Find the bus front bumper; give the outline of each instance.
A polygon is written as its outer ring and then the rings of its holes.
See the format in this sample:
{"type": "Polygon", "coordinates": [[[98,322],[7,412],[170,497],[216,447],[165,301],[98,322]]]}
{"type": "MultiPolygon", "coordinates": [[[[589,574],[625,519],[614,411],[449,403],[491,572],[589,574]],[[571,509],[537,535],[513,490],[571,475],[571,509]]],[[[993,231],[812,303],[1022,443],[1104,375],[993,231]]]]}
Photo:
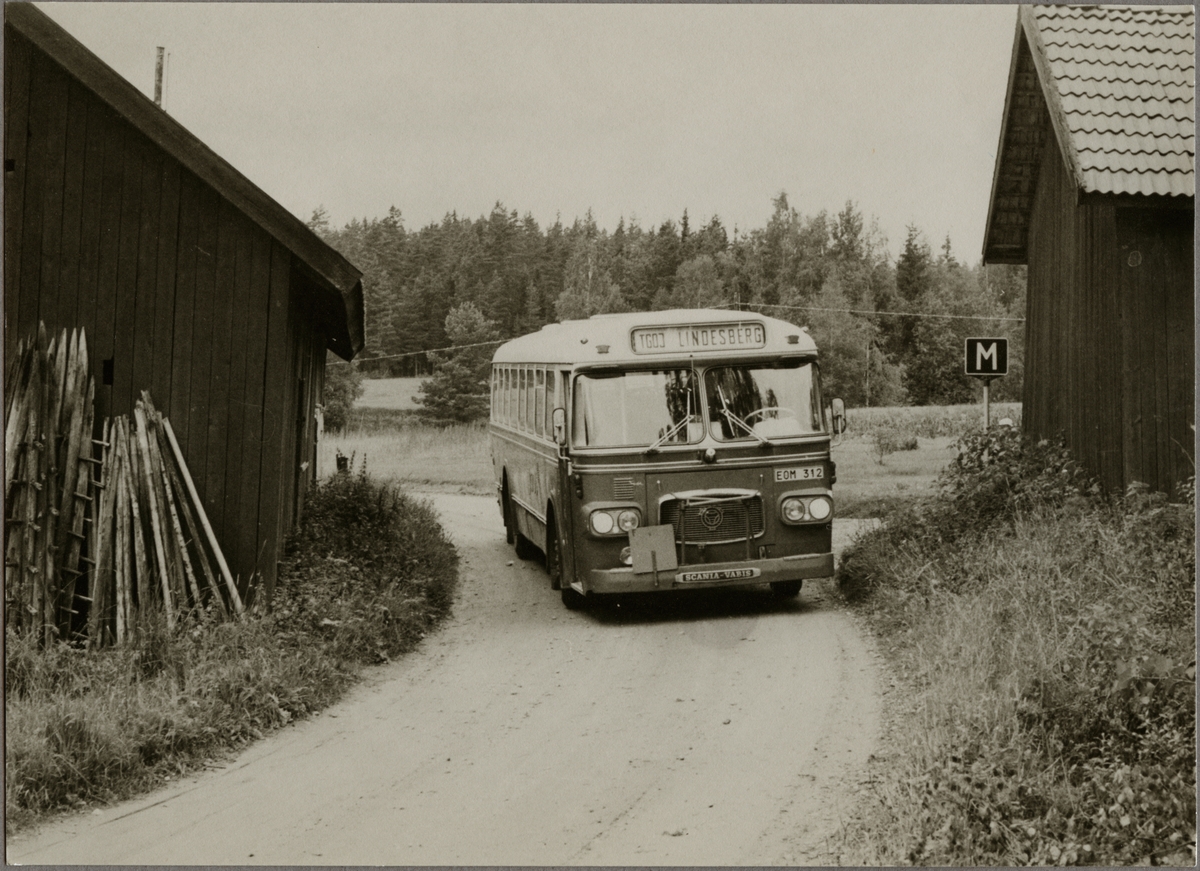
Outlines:
{"type": "Polygon", "coordinates": [[[631,566],[605,570],[595,568],[587,573],[586,591],[601,594],[748,585],[829,577],[834,574],[834,558],[831,552],[754,560],[717,563],[690,564],[669,570],[660,570],[656,577],[654,573],[634,573],[631,566]]]}

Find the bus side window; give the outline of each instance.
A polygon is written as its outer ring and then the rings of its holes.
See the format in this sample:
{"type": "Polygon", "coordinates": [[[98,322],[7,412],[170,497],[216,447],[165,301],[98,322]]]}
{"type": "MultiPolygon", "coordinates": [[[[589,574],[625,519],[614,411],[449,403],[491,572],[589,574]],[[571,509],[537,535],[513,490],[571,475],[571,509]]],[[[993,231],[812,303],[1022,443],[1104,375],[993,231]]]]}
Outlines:
{"type": "Polygon", "coordinates": [[[538,436],[544,436],[546,431],[545,426],[546,393],[545,378],[545,371],[540,368],[536,372],[536,387],[535,410],[536,432],[538,436]]]}
{"type": "Polygon", "coordinates": [[[497,422],[499,409],[498,407],[499,395],[500,371],[498,367],[493,367],[492,371],[491,384],[490,418],[492,423],[497,422]]]}
{"type": "Polygon", "coordinates": [[[502,393],[503,391],[501,420],[506,425],[511,425],[511,409],[512,405],[511,398],[511,371],[508,367],[504,367],[503,373],[502,393]]]}
{"type": "Polygon", "coordinates": [[[546,434],[552,438],[554,437],[554,431],[552,415],[555,406],[556,392],[556,373],[552,370],[548,370],[546,374],[546,396],[544,425],[546,434]]]}
{"type": "Polygon", "coordinates": [[[534,412],[535,404],[535,395],[534,372],[531,367],[526,374],[526,388],[524,413],[525,417],[525,430],[529,433],[534,433],[536,428],[534,412]]]}
{"type": "Polygon", "coordinates": [[[524,431],[526,428],[526,407],[527,385],[526,370],[522,368],[518,370],[518,379],[519,383],[518,392],[518,428],[524,431]]]}

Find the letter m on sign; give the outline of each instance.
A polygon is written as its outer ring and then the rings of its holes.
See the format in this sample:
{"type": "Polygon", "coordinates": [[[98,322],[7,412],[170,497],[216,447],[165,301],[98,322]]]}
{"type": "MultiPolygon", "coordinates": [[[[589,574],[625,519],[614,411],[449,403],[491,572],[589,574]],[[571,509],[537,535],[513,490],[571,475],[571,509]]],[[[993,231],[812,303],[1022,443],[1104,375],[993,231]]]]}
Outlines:
{"type": "Polygon", "coordinates": [[[965,374],[972,376],[984,376],[989,377],[1006,375],[1008,366],[1007,338],[966,338],[965,343],[965,374]]]}

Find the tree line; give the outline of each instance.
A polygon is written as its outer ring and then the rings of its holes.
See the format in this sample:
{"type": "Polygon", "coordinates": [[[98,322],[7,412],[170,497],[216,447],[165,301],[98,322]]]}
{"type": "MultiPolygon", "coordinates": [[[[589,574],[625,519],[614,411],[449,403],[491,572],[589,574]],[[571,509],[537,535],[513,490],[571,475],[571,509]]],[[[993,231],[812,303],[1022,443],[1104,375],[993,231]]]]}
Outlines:
{"type": "MultiPolygon", "coordinates": [[[[764,227],[729,234],[718,216],[693,227],[687,213],[649,229],[623,218],[612,232],[598,227],[590,212],[567,226],[559,219],[543,230],[529,213],[522,217],[498,203],[489,214],[472,220],[453,213],[416,231],[407,229],[395,206],[383,218],[355,220],[335,229],[323,208],[316,209],[308,225],[363,272],[367,342],[358,367],[369,375],[422,375],[454,358],[432,352],[454,345],[520,336],[551,322],[609,312],[726,306],[761,311],[807,327],[820,348],[826,391],[853,406],[949,404],[973,401],[977,387],[962,371],[963,341],[966,336],[1004,336],[1010,339],[1010,375],[992,386],[996,400],[1020,397],[1025,298],[1025,267],[969,265],[955,258],[948,236],[935,253],[919,228],[909,225],[901,254],[893,260],[878,225],[849,200],[840,212],[802,215],[781,192],[764,227]]],[[[467,355],[473,364],[490,358],[491,347],[467,355]]]]}

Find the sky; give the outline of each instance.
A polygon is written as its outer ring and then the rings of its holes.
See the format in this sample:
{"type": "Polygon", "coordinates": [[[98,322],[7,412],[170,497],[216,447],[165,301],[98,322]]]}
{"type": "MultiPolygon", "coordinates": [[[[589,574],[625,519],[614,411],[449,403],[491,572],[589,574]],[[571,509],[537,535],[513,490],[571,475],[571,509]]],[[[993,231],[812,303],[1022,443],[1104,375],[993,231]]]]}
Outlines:
{"type": "Polygon", "coordinates": [[[354,218],[381,218],[395,205],[409,229],[419,229],[453,212],[472,219],[489,213],[497,202],[543,226],[592,214],[599,226],[613,231],[621,218],[649,229],[687,213],[692,227],[718,216],[731,235],[766,226],[781,191],[801,214],[836,213],[851,199],[899,253],[909,224],[919,228],[936,251],[949,235],[955,257],[976,264],[980,254],[1016,22],[1015,5],[593,4],[74,2],[36,4],[143,93],[153,95],[156,46],[167,49],[164,109],[288,210],[306,221],[321,206],[337,227],[354,218]]]}

